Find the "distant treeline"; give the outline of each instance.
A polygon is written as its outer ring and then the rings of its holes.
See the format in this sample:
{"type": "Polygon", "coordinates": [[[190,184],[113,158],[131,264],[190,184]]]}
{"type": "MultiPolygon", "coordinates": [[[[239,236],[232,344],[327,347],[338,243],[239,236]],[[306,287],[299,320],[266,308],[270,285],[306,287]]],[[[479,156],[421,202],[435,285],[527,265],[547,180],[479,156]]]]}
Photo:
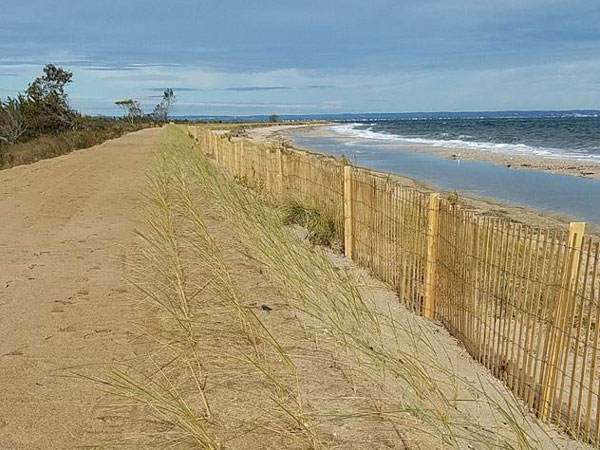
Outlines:
{"type": "Polygon", "coordinates": [[[168,106],[162,102],[154,111],[159,114],[141,116],[132,121],[130,117],[120,119],[105,117],[94,117],[82,114],[70,107],[65,87],[73,81],[73,73],[51,64],[47,64],[43,70],[43,74],[30,83],[24,93],[4,99],[0,99],[0,168],[10,167],[60,155],[78,149],[89,147],[131,131],[154,125],[154,123],[165,121],[175,96],[170,97],[168,106]]]}

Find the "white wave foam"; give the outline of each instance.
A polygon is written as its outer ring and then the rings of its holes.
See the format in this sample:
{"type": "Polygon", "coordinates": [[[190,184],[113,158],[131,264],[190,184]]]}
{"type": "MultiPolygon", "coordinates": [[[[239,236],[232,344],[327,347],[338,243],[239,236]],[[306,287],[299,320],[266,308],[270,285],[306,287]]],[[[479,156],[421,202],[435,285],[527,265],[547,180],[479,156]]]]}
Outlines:
{"type": "Polygon", "coordinates": [[[488,151],[505,154],[514,154],[530,156],[537,156],[556,159],[572,159],[592,161],[600,161],[600,155],[592,155],[574,150],[570,152],[560,149],[528,146],[524,144],[511,144],[484,142],[477,142],[458,139],[450,139],[446,140],[421,138],[411,138],[384,132],[374,132],[371,127],[366,129],[356,128],[363,124],[357,123],[349,123],[330,126],[331,130],[340,135],[357,140],[365,140],[391,142],[396,142],[400,145],[417,145],[468,150],[488,151]]]}

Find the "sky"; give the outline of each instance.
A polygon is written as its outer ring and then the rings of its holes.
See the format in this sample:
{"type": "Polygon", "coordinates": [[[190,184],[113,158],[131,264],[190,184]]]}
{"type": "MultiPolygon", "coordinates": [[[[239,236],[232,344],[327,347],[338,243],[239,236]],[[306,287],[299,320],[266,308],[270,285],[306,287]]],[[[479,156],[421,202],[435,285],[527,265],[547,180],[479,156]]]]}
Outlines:
{"type": "Polygon", "coordinates": [[[454,111],[557,109],[600,109],[600,0],[233,0],[205,1],[179,0],[0,0],[0,98],[15,94],[40,74],[45,63],[53,63],[73,71],[74,79],[68,90],[72,105],[83,112],[95,114],[119,114],[115,101],[126,97],[140,100],[145,110],[150,111],[164,88],[173,87],[178,99],[173,114],[226,115],[365,112],[454,111]]]}

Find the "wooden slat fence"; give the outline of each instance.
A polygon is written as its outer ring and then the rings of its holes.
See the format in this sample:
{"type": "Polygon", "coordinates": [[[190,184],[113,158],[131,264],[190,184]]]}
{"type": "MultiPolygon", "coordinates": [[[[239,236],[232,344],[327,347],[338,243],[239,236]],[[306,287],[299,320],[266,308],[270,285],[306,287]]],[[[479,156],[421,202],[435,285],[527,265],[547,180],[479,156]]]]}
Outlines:
{"type": "Polygon", "coordinates": [[[600,308],[598,302],[600,283],[598,262],[600,242],[585,235],[585,223],[572,223],[568,231],[522,225],[505,219],[477,215],[436,194],[405,186],[394,180],[391,175],[351,166],[345,161],[314,153],[262,145],[245,140],[230,141],[202,127],[189,127],[189,132],[201,145],[202,149],[242,182],[277,200],[290,199],[319,209],[320,213],[334,223],[338,239],[344,243],[346,255],[395,288],[401,301],[414,312],[438,320],[465,345],[467,351],[507,385],[542,420],[558,424],[579,439],[600,444],[600,308]]]}

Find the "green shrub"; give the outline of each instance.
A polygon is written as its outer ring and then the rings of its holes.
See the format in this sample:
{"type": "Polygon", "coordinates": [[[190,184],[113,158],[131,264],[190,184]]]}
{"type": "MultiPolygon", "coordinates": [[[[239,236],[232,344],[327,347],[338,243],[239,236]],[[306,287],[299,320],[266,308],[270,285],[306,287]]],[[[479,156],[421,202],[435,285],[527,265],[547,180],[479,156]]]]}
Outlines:
{"type": "MultiPolygon", "coordinates": [[[[77,149],[86,148],[120,136],[127,132],[134,131],[152,125],[151,119],[133,124],[123,120],[111,118],[86,116],[72,109],[69,105],[68,96],[65,89],[72,81],[73,73],[51,64],[47,64],[43,70],[43,74],[30,83],[25,92],[13,98],[0,99],[0,168],[5,168],[25,164],[71,152],[77,149]]],[[[170,106],[175,99],[171,89],[165,92],[170,106]]]]}
{"type": "Polygon", "coordinates": [[[69,153],[75,150],[87,148],[97,145],[107,140],[119,137],[126,133],[148,127],[151,123],[137,123],[132,125],[124,121],[106,118],[81,117],[81,125],[77,131],[68,131],[58,134],[45,135],[11,145],[0,145],[0,169],[10,168],[14,166],[33,163],[40,160],[54,157],[69,153]]]}
{"type": "Polygon", "coordinates": [[[340,248],[340,243],[336,241],[335,234],[335,226],[334,221],[323,217],[317,208],[304,205],[294,201],[289,201],[280,206],[283,216],[283,222],[287,225],[296,224],[306,228],[308,235],[308,239],[312,244],[336,248],[340,248]]]}

